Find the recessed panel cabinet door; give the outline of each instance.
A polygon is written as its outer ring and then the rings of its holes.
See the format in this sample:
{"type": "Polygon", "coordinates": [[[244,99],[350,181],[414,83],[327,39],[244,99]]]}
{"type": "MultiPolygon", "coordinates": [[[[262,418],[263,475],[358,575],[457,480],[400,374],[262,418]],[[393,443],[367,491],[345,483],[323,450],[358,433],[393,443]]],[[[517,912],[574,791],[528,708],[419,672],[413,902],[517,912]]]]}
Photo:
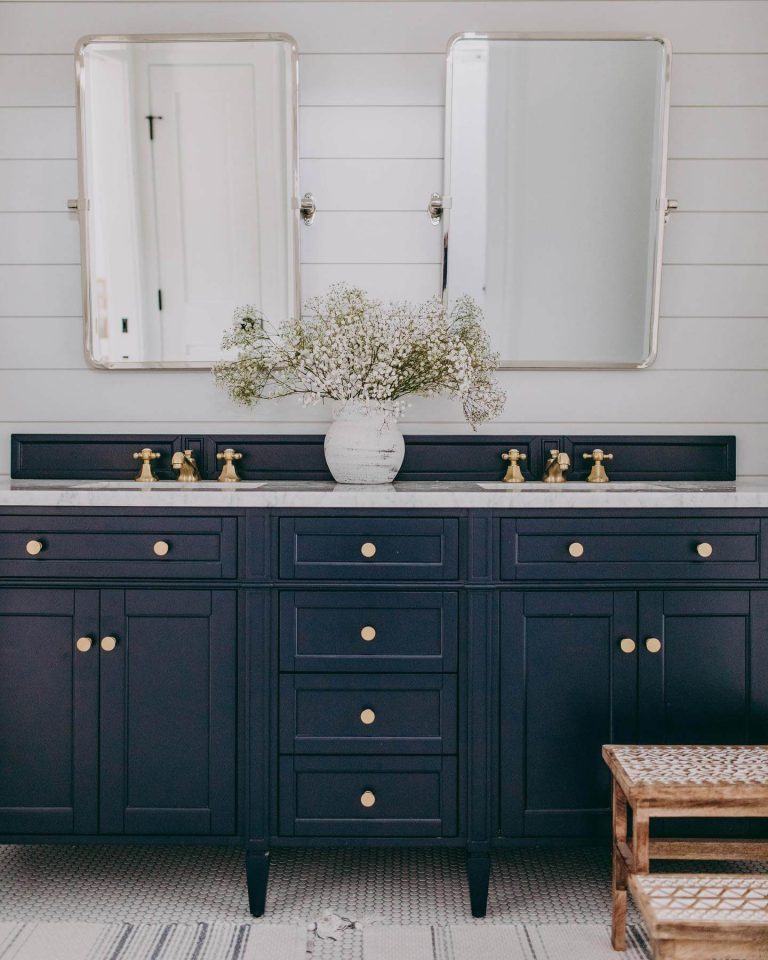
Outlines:
{"type": "Polygon", "coordinates": [[[99,657],[96,641],[98,626],[98,591],[8,588],[0,590],[0,834],[85,834],[97,832],[97,721],[99,657]]]}
{"type": "Polygon", "coordinates": [[[101,650],[100,770],[101,774],[100,833],[111,834],[176,835],[228,835],[236,832],[236,594],[232,590],[103,590],[101,615],[102,631],[117,640],[113,650],[101,650]]]}
{"type": "Polygon", "coordinates": [[[501,836],[562,837],[604,833],[609,821],[609,775],[601,757],[601,744],[636,740],[637,699],[637,649],[622,650],[621,640],[635,640],[636,616],[636,593],[628,591],[502,593],[500,600],[500,728],[499,819],[501,836]]]}

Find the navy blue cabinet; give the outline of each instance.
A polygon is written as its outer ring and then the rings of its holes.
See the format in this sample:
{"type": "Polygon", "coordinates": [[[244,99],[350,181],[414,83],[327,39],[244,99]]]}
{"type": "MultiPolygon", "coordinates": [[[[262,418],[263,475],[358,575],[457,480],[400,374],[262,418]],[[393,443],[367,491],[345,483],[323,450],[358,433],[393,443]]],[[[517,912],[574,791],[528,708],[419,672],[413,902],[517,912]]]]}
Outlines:
{"type": "Polygon", "coordinates": [[[609,778],[599,752],[603,742],[634,742],[637,729],[637,654],[623,651],[620,640],[635,637],[636,595],[630,591],[533,591],[500,594],[499,661],[499,704],[498,831],[502,837],[563,837],[602,833],[607,828],[609,778]]]}
{"type": "Polygon", "coordinates": [[[7,587],[0,589],[0,833],[5,835],[28,834],[91,834],[97,830],[98,658],[94,649],[84,652],[77,650],[77,640],[82,638],[81,646],[98,643],[99,592],[88,590],[7,587]]]}

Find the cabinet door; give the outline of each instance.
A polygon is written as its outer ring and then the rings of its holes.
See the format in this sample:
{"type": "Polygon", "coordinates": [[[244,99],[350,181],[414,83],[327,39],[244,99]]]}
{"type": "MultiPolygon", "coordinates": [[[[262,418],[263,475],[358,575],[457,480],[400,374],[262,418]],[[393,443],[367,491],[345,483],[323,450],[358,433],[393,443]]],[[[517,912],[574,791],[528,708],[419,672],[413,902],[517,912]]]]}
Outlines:
{"type": "Polygon", "coordinates": [[[653,591],[640,593],[639,646],[640,740],[651,743],[750,743],[750,659],[752,623],[750,591],[712,590],[702,591],[653,591]]]}
{"type": "Polygon", "coordinates": [[[177,835],[226,835],[236,833],[236,595],[234,591],[136,589],[102,591],[101,631],[118,639],[114,651],[101,650],[100,770],[101,774],[100,831],[107,834],[177,835]]]}
{"type": "Polygon", "coordinates": [[[500,613],[500,742],[499,809],[501,836],[577,836],[605,832],[609,819],[609,775],[600,755],[602,743],[635,741],[637,700],[637,650],[625,654],[619,643],[624,638],[635,639],[636,596],[634,592],[589,591],[555,592],[502,593],[500,613]]]}
{"type": "Polygon", "coordinates": [[[98,647],[79,651],[76,644],[79,637],[96,639],[98,626],[98,592],[84,590],[7,588],[0,590],[0,834],[72,834],[97,832],[97,769],[98,647]]]}

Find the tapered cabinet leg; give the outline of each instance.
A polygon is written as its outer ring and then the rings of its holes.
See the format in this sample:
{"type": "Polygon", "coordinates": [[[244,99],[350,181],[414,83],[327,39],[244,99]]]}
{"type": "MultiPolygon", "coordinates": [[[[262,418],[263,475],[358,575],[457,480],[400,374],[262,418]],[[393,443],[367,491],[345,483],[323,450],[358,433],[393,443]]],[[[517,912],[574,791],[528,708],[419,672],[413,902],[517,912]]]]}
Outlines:
{"type": "Polygon", "coordinates": [[[471,912],[473,917],[481,918],[486,915],[490,870],[490,858],[488,854],[470,854],[467,861],[467,874],[470,896],[471,912]]]}
{"type": "Polygon", "coordinates": [[[250,911],[252,916],[259,917],[264,915],[269,872],[269,851],[247,851],[246,856],[246,873],[250,911]]]}

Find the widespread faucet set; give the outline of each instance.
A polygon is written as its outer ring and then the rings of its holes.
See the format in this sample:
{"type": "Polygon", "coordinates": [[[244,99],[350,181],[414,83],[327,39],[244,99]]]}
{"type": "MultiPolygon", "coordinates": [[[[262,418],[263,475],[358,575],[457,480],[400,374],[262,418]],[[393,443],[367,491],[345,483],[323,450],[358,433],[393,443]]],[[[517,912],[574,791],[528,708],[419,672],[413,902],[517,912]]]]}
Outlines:
{"type": "MultiPolygon", "coordinates": [[[[200,481],[201,477],[194,453],[190,448],[173,454],[171,464],[173,470],[178,471],[177,481],[187,483],[200,481]]],[[[217,481],[224,483],[239,482],[240,478],[233,462],[242,459],[242,454],[231,448],[228,448],[216,454],[216,459],[224,462],[217,481]]],[[[138,482],[156,482],[158,479],[152,468],[152,462],[160,457],[159,453],[153,451],[149,448],[133,453],[133,458],[142,461],[141,469],[134,479],[138,482]]]]}
{"type": "MultiPolygon", "coordinates": [[[[546,483],[566,483],[565,471],[572,465],[569,455],[556,449],[552,449],[546,464],[542,481],[546,483]]],[[[605,460],[612,460],[614,455],[610,453],[605,453],[601,448],[596,448],[590,453],[583,453],[583,459],[592,459],[593,465],[586,482],[595,483],[605,483],[610,481],[603,464],[605,460]]],[[[508,483],[524,483],[525,479],[518,463],[527,459],[527,455],[514,448],[501,454],[502,459],[510,463],[503,480],[508,483]]]]}

